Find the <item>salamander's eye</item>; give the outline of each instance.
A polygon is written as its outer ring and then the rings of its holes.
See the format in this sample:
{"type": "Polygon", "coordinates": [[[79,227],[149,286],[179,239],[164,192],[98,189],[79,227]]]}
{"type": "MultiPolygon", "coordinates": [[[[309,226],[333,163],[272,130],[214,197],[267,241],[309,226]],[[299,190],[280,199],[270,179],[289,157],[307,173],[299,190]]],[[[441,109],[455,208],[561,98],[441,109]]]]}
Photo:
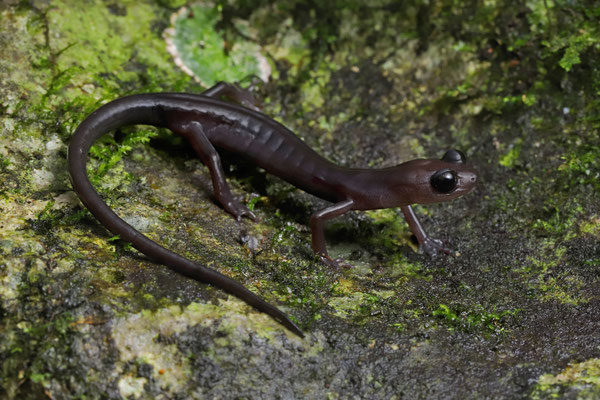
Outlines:
{"type": "Polygon", "coordinates": [[[446,151],[444,155],[441,160],[446,162],[455,163],[466,163],[466,156],[461,151],[453,149],[449,149],[451,150],[446,151]]]}
{"type": "Polygon", "coordinates": [[[456,187],[457,183],[457,177],[455,172],[449,169],[443,169],[436,172],[431,176],[430,181],[432,186],[437,192],[442,193],[449,193],[453,191],[456,187]]]}

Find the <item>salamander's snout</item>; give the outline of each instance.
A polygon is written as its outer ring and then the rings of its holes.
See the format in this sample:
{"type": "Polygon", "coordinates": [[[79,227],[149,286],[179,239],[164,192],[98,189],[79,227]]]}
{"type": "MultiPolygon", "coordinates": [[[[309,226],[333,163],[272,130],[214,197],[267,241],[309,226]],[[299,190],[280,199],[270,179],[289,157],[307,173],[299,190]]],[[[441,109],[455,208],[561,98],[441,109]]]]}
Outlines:
{"type": "Polygon", "coordinates": [[[461,170],[456,173],[458,173],[459,185],[458,185],[462,190],[463,194],[472,190],[476,183],[477,179],[477,175],[475,171],[471,168],[464,166],[461,170]]]}

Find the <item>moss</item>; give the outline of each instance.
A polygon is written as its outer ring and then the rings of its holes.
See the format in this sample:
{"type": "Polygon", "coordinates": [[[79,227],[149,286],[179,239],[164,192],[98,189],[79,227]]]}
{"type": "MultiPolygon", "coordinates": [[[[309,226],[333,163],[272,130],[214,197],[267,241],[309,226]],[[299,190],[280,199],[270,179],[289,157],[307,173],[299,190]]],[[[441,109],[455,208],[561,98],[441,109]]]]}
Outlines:
{"type": "Polygon", "coordinates": [[[600,147],[592,143],[578,143],[580,144],[560,158],[564,161],[558,168],[561,173],[564,190],[568,190],[580,185],[589,185],[595,189],[597,193],[600,193],[600,147]]]}
{"type": "Polygon", "coordinates": [[[590,359],[583,362],[577,363],[572,363],[556,375],[546,374],[540,376],[535,386],[531,395],[531,399],[556,398],[567,396],[575,396],[579,399],[592,399],[600,395],[600,359],[590,359]]]}
{"type": "Polygon", "coordinates": [[[16,326],[11,326],[12,335],[3,337],[5,341],[2,346],[2,351],[6,356],[3,361],[4,367],[12,369],[4,376],[11,379],[5,380],[2,386],[5,394],[15,399],[21,391],[21,387],[30,388],[37,391],[41,388],[49,388],[57,370],[62,368],[49,368],[49,364],[62,357],[55,355],[56,349],[68,348],[71,340],[73,316],[67,313],[56,315],[55,320],[42,323],[37,322],[33,324],[24,321],[16,326]]]}
{"type": "MultiPolygon", "coordinates": [[[[241,81],[254,75],[265,81],[269,78],[271,68],[266,59],[260,52],[259,46],[251,40],[243,40],[238,36],[235,41],[223,37],[223,31],[218,28],[218,24],[222,19],[222,7],[198,3],[181,9],[171,17],[173,25],[166,33],[170,51],[181,68],[204,85],[209,87],[219,81],[236,82],[241,81]]],[[[236,29],[244,36],[249,35],[249,27],[237,20],[236,29]]]]}
{"type": "MultiPolygon", "coordinates": [[[[307,61],[311,54],[306,41],[299,30],[293,26],[293,22],[291,18],[287,18],[280,23],[276,33],[275,39],[270,43],[266,44],[265,49],[269,54],[281,63],[286,63],[289,69],[288,73],[294,77],[301,73],[307,61]]],[[[251,21],[251,26],[253,23],[261,23],[265,18],[269,18],[269,11],[266,7],[262,12],[257,13],[255,18],[259,21],[251,21]]],[[[274,70],[274,79],[279,78],[279,72],[274,70]]]]}
{"type": "MultiPolygon", "coordinates": [[[[218,363],[225,361],[220,359],[223,355],[220,349],[237,348],[246,340],[248,332],[252,332],[263,340],[273,346],[285,352],[285,343],[299,343],[301,339],[290,333],[283,336],[279,324],[263,314],[247,313],[249,307],[239,300],[229,299],[215,304],[191,303],[185,307],[172,306],[152,312],[147,311],[117,319],[112,328],[116,346],[119,350],[120,358],[117,364],[117,370],[123,372],[127,370],[129,363],[134,362],[150,366],[150,375],[143,377],[129,376],[125,375],[119,382],[119,386],[131,391],[132,394],[137,393],[144,378],[151,379],[161,392],[175,394],[187,390],[187,381],[199,371],[194,371],[194,358],[199,357],[218,363]],[[203,338],[186,337],[199,329],[213,329],[220,333],[214,341],[200,353],[190,354],[181,349],[174,343],[199,340],[203,342],[203,338]]],[[[307,346],[306,351],[317,355],[321,346],[317,341],[307,346]]]]}
{"type": "Polygon", "coordinates": [[[590,300],[582,289],[585,285],[581,277],[572,273],[569,269],[565,270],[561,267],[565,264],[566,248],[557,245],[554,241],[548,240],[541,245],[545,252],[545,256],[530,257],[523,265],[513,269],[527,279],[531,292],[536,294],[541,301],[557,301],[564,304],[574,305],[583,304],[590,300]]]}
{"type": "Polygon", "coordinates": [[[502,166],[511,168],[515,166],[518,160],[521,149],[521,139],[518,139],[516,143],[510,147],[507,153],[500,158],[499,162],[502,166]]]}
{"type": "MultiPolygon", "coordinates": [[[[118,163],[122,160],[123,156],[129,152],[136,146],[148,143],[153,138],[157,136],[156,130],[135,130],[128,133],[117,142],[113,137],[107,136],[102,139],[90,149],[90,155],[97,160],[95,165],[88,167],[90,180],[95,187],[99,186],[114,189],[114,184],[107,184],[104,180],[108,171],[113,172],[118,163]]],[[[131,180],[131,175],[124,175],[131,180]]]]}
{"type": "Polygon", "coordinates": [[[406,238],[407,226],[404,220],[397,210],[389,209],[380,210],[368,211],[366,214],[373,219],[373,222],[377,228],[378,235],[371,238],[371,245],[382,247],[388,250],[407,243],[406,238]]]}
{"type": "MultiPolygon", "coordinates": [[[[148,3],[129,1],[121,2],[120,11],[116,14],[102,2],[96,1],[74,4],[60,0],[53,3],[46,15],[50,29],[59,33],[49,41],[50,50],[60,54],[56,59],[56,71],[73,71],[65,95],[69,98],[81,96],[80,87],[89,88],[92,96],[108,96],[117,92],[123,94],[123,85],[116,86],[118,81],[126,85],[128,81],[139,81],[140,74],[161,79],[180,80],[180,76],[174,71],[162,40],[158,32],[149,36],[157,17],[157,9],[148,3]],[[153,67],[142,71],[136,68],[136,63],[153,67]],[[93,85],[94,79],[98,79],[107,85],[93,85]],[[101,74],[113,79],[102,79],[101,74]],[[87,26],[83,31],[80,26],[87,26]]],[[[157,80],[148,82],[147,89],[151,89],[153,84],[159,84],[157,80]]]]}
{"type": "Polygon", "coordinates": [[[466,307],[459,305],[448,306],[444,304],[440,304],[437,309],[432,311],[432,315],[442,320],[449,330],[453,330],[457,329],[466,332],[476,332],[481,334],[485,337],[492,335],[499,335],[505,333],[506,326],[510,320],[519,314],[522,310],[518,309],[506,310],[500,312],[494,311],[490,312],[483,309],[481,305],[466,307]]]}
{"type": "Polygon", "coordinates": [[[598,237],[600,234],[600,217],[597,215],[591,215],[587,220],[581,221],[579,225],[579,228],[582,233],[598,237]]]}
{"type": "Polygon", "coordinates": [[[353,292],[347,296],[343,297],[335,297],[329,300],[328,305],[334,309],[335,315],[342,318],[346,318],[352,315],[357,315],[361,310],[362,305],[366,303],[367,299],[369,299],[367,294],[359,292],[353,292]]]}

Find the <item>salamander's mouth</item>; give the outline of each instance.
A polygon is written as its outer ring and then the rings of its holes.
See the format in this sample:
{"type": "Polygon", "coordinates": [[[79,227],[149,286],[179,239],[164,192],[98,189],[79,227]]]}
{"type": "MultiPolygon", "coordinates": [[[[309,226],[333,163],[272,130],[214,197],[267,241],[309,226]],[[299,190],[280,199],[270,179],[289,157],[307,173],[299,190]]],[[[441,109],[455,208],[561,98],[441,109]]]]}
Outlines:
{"type": "Polygon", "coordinates": [[[473,190],[476,184],[477,180],[477,175],[474,170],[464,170],[459,172],[458,173],[458,182],[456,190],[461,195],[468,193],[473,190]]]}

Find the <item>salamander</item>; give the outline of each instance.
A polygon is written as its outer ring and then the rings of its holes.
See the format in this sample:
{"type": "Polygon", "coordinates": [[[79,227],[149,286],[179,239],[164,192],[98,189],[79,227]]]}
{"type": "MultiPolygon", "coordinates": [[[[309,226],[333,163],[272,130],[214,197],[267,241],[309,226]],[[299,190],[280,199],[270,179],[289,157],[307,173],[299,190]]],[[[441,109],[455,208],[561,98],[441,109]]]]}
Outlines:
{"type": "Polygon", "coordinates": [[[312,214],[310,221],[312,236],[312,249],[326,264],[337,266],[341,261],[330,258],[327,252],[324,234],[324,223],[349,211],[399,207],[418,242],[422,252],[433,255],[439,252],[451,253],[439,240],[430,238],[425,232],[410,205],[448,201],[470,192],[476,184],[476,172],[466,162],[464,154],[457,150],[448,150],[441,159],[416,159],[385,169],[362,169],[339,166],[322,157],[284,126],[259,112],[249,93],[232,85],[221,82],[201,94],[167,93],[136,94],[114,100],[102,106],[92,113],[76,128],[68,147],[68,167],[73,188],[82,202],[105,227],[151,259],[195,280],[211,284],[236,296],[255,308],[269,315],[301,337],[304,333],[284,313],[229,277],[174,253],[146,237],[114,213],[94,189],[87,175],[86,168],[88,154],[93,143],[107,133],[124,126],[142,124],[166,128],[186,139],[210,172],[215,197],[225,210],[239,220],[244,216],[256,221],[256,216],[245,206],[235,199],[225,179],[217,148],[227,150],[241,155],[266,171],[309,193],[334,204],[312,214]],[[221,96],[234,99],[238,104],[221,100],[221,96]]]}

